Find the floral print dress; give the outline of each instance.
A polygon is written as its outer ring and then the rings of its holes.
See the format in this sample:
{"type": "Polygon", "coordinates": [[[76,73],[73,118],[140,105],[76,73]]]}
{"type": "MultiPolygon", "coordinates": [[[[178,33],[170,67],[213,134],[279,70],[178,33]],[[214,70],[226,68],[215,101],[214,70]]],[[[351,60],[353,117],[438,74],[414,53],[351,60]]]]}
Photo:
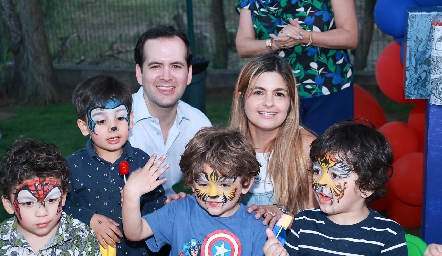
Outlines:
{"type": "MultiPolygon", "coordinates": [[[[332,94],[346,88],[350,87],[353,82],[353,74],[348,52],[347,50],[323,48],[311,45],[309,46],[303,46],[300,44],[292,48],[281,50],[277,53],[289,62],[292,67],[293,72],[297,82],[299,95],[302,98],[309,98],[332,94]]],[[[293,19],[298,18],[300,26],[304,29],[314,31],[328,31],[336,28],[334,22],[334,16],[331,6],[331,0],[239,0],[237,7],[238,12],[241,8],[246,8],[250,10],[252,14],[252,20],[257,39],[264,40],[270,38],[270,34],[277,34],[285,25],[289,24],[289,18],[293,19]]]]}

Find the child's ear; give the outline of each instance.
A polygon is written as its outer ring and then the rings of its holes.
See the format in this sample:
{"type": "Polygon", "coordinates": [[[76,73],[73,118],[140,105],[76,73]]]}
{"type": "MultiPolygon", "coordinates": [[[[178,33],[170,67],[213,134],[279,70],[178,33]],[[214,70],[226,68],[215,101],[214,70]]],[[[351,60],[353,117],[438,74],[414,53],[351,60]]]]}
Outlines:
{"type": "Polygon", "coordinates": [[[67,193],[66,195],[66,193],[64,194],[63,195],[61,199],[62,200],[61,205],[64,206],[65,206],[66,200],[67,193]]]}
{"type": "Polygon", "coordinates": [[[249,180],[248,186],[247,187],[243,187],[241,191],[242,194],[247,194],[247,193],[250,189],[254,182],[254,177],[251,177],[249,180]]]}
{"type": "Polygon", "coordinates": [[[78,127],[80,130],[83,136],[89,136],[90,134],[89,135],[89,130],[87,125],[83,120],[79,119],[78,118],[77,123],[78,127]]]}
{"type": "Polygon", "coordinates": [[[130,118],[129,127],[129,129],[133,128],[133,121],[134,115],[132,110],[129,117],[130,118]]]}
{"type": "Polygon", "coordinates": [[[369,191],[361,190],[361,197],[365,199],[372,195],[373,193],[373,191],[369,191]]]}
{"type": "Polygon", "coordinates": [[[10,214],[14,214],[15,213],[14,208],[10,200],[5,197],[7,196],[2,195],[2,201],[4,209],[10,214]]]}

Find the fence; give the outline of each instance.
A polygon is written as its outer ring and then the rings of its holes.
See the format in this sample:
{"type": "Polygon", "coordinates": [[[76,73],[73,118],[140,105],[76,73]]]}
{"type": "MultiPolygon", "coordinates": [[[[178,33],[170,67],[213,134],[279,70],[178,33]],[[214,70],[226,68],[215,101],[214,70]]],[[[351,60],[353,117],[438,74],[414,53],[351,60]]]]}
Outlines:
{"type": "MultiPolygon", "coordinates": [[[[72,0],[68,1],[52,0],[43,0],[42,5],[45,18],[45,24],[54,64],[101,66],[115,68],[122,68],[133,67],[133,49],[139,36],[149,27],[160,24],[169,24],[187,32],[188,25],[186,0],[163,0],[159,1],[151,0],[72,0]]],[[[211,59],[214,53],[214,34],[210,14],[210,4],[212,0],[193,0],[193,25],[195,43],[194,56],[204,56],[211,59]]],[[[237,0],[224,0],[224,13],[226,22],[228,49],[228,69],[237,70],[241,68],[245,61],[237,56],[234,42],[239,16],[236,12],[235,7],[237,0]]],[[[392,39],[375,28],[366,71],[373,71],[378,55],[392,39]]],[[[356,0],[359,18],[361,13],[360,9],[364,0],[356,0]]]]}

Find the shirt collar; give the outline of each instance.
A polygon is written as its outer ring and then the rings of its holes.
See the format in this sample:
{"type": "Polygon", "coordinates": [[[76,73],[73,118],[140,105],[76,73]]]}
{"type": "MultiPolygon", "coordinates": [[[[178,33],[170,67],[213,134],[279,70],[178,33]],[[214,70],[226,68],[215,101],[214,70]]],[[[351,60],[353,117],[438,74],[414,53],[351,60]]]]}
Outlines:
{"type": "MultiPolygon", "coordinates": [[[[145,102],[144,97],[143,87],[141,86],[137,92],[133,94],[133,104],[132,109],[134,113],[133,124],[134,122],[134,124],[143,119],[154,118],[151,114],[150,114],[145,102]]],[[[176,121],[180,124],[183,119],[190,120],[190,119],[189,115],[187,110],[185,109],[189,107],[186,103],[180,100],[178,101],[177,116],[176,121]]]]}

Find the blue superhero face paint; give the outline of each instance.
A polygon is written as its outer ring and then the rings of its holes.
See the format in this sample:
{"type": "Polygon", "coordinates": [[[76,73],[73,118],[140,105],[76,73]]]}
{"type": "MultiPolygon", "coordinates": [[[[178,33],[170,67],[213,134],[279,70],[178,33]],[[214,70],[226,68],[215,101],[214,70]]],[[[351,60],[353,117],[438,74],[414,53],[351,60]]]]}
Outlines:
{"type": "Polygon", "coordinates": [[[126,104],[122,103],[116,98],[113,97],[107,101],[105,105],[98,105],[90,107],[87,112],[88,124],[89,129],[92,133],[97,134],[95,131],[95,126],[98,124],[104,124],[111,119],[115,118],[119,120],[123,117],[130,125],[130,114],[128,108],[126,104]]]}

